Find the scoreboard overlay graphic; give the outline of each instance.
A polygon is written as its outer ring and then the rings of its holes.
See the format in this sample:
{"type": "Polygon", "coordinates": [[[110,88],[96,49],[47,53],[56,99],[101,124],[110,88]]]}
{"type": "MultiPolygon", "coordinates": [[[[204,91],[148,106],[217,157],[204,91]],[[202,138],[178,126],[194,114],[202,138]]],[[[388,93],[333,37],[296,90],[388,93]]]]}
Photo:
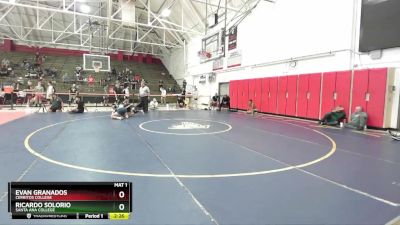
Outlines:
{"type": "Polygon", "coordinates": [[[8,209],[13,219],[114,219],[119,220],[128,219],[132,211],[131,203],[132,201],[132,182],[10,182],[8,185],[8,209]]]}

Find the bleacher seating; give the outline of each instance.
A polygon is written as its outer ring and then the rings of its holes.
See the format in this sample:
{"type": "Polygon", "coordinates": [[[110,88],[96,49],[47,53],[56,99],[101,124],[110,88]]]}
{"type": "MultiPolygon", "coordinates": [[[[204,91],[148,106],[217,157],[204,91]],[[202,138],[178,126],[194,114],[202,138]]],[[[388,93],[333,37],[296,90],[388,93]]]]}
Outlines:
{"type": "MultiPolygon", "coordinates": [[[[130,61],[126,62],[115,61],[111,60],[111,68],[115,68],[119,72],[124,70],[127,68],[133,71],[133,75],[139,74],[148,84],[152,94],[159,94],[159,80],[163,80],[165,88],[167,88],[175,86],[178,93],[180,90],[178,84],[168,72],[166,68],[163,65],[139,63],[130,61]]],[[[55,81],[55,85],[57,92],[67,92],[71,85],[71,81],[76,81],[75,73],[74,73],[76,66],[82,66],[82,56],[63,56],[47,55],[41,66],[42,70],[50,68],[55,68],[57,71],[57,75],[53,80],[50,76],[44,77],[44,82],[51,80],[55,81]],[[64,83],[63,81],[63,77],[66,72],[68,76],[64,83]]],[[[23,77],[25,87],[28,80],[32,80],[35,86],[36,82],[34,78],[24,78],[28,71],[26,68],[20,66],[25,58],[29,63],[34,64],[35,60],[35,54],[31,53],[15,52],[0,52],[0,61],[4,58],[9,59],[13,68],[14,74],[7,77],[0,77],[0,83],[10,83],[18,79],[18,77],[23,77]]],[[[89,74],[95,75],[96,83],[94,88],[94,92],[99,93],[103,93],[103,86],[100,85],[100,80],[106,77],[108,73],[102,72],[96,73],[92,71],[84,71],[84,76],[86,79],[89,74]]],[[[88,92],[89,90],[87,83],[82,83],[76,82],[79,86],[80,92],[88,92]]],[[[116,77],[112,77],[111,85],[116,82],[116,77]]]]}

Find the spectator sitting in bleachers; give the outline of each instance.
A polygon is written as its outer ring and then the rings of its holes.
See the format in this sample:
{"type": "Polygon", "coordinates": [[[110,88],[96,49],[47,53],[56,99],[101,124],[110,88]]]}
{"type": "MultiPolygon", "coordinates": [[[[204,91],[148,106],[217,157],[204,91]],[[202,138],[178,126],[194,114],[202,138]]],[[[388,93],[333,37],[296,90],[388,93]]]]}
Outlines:
{"type": "Polygon", "coordinates": [[[121,72],[119,72],[117,76],[117,80],[120,81],[122,80],[122,76],[123,77],[121,72]]]}
{"type": "Polygon", "coordinates": [[[40,57],[40,53],[37,51],[35,54],[35,63],[38,64],[39,64],[40,57]]]}
{"type": "Polygon", "coordinates": [[[3,76],[7,76],[8,75],[8,71],[7,68],[2,67],[1,69],[0,67],[0,75],[3,76]]]}
{"type": "Polygon", "coordinates": [[[48,70],[48,76],[51,76],[49,77],[55,78],[57,75],[57,69],[54,67],[50,67],[48,70]]]}
{"type": "Polygon", "coordinates": [[[138,81],[134,79],[131,81],[131,83],[132,89],[135,90],[137,89],[138,81]]]}
{"type": "Polygon", "coordinates": [[[349,123],[345,124],[345,127],[348,128],[359,130],[364,130],[365,125],[366,127],[367,117],[367,113],[362,111],[362,107],[361,106],[357,106],[355,109],[355,112],[351,114],[350,121],[349,123]]]}
{"type": "Polygon", "coordinates": [[[105,81],[107,82],[108,85],[110,83],[112,78],[111,79],[111,75],[112,74],[108,73],[106,79],[105,77],[105,81]]]}
{"type": "Polygon", "coordinates": [[[75,75],[77,80],[80,80],[82,76],[81,72],[82,68],[80,66],[76,66],[75,71],[75,75]]]}
{"type": "Polygon", "coordinates": [[[32,82],[33,81],[29,80],[27,82],[27,89],[29,90],[33,89],[32,82]]]}
{"type": "Polygon", "coordinates": [[[112,70],[111,75],[116,76],[117,74],[117,72],[115,68],[112,68],[112,70]]]}
{"type": "Polygon", "coordinates": [[[63,83],[67,83],[68,81],[68,73],[64,73],[64,76],[63,74],[62,79],[63,83]]]}
{"type": "Polygon", "coordinates": [[[27,70],[31,67],[31,66],[27,59],[23,59],[22,63],[22,67],[27,70]]]}
{"type": "Polygon", "coordinates": [[[4,58],[1,62],[1,68],[3,68],[8,69],[10,66],[10,61],[6,58],[4,58]]]}
{"type": "Polygon", "coordinates": [[[90,91],[94,92],[94,88],[95,84],[96,81],[94,76],[90,74],[88,77],[87,81],[88,83],[89,91],[90,91]]]}

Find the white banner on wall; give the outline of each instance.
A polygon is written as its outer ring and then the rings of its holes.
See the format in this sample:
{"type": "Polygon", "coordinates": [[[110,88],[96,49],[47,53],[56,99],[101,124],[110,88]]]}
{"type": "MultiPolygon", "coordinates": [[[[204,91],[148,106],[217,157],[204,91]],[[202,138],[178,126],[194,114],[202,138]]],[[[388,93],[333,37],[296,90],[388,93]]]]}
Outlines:
{"type": "Polygon", "coordinates": [[[235,50],[228,53],[227,66],[229,68],[239,66],[241,66],[242,57],[242,53],[241,50],[235,50]]]}
{"type": "Polygon", "coordinates": [[[213,71],[223,69],[224,62],[224,58],[222,56],[221,58],[215,59],[213,62],[213,71]]]}

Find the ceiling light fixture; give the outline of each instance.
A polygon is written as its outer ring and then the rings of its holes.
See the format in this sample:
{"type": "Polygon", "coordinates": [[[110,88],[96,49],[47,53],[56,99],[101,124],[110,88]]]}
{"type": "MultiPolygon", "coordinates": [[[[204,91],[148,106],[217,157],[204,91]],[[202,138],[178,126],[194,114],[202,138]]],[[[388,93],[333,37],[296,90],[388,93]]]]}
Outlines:
{"type": "Polygon", "coordinates": [[[161,14],[162,17],[169,17],[171,13],[171,10],[167,8],[168,9],[164,9],[161,14]]]}
{"type": "Polygon", "coordinates": [[[80,6],[80,10],[81,12],[86,14],[90,12],[91,10],[89,6],[85,4],[83,4],[80,6]]]}

